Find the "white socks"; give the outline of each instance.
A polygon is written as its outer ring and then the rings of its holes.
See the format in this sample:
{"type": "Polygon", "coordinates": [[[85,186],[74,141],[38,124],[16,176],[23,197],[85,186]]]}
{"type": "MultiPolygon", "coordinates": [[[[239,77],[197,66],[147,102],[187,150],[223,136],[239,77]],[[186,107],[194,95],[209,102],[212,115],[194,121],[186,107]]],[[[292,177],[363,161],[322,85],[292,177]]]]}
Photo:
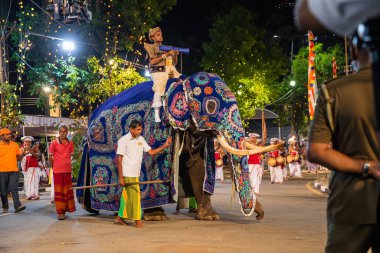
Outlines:
{"type": "Polygon", "coordinates": [[[159,107],[155,107],[154,109],[155,113],[155,122],[161,122],[160,115],[159,114],[160,108],[159,107]]]}

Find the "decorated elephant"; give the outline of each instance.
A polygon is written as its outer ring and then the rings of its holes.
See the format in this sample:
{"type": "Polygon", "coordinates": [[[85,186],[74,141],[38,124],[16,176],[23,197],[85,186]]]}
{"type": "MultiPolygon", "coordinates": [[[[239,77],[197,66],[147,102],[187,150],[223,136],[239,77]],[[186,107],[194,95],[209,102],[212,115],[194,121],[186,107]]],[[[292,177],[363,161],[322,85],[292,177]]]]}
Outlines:
{"type": "MultiPolygon", "coordinates": [[[[143,218],[159,220],[165,217],[162,208],[158,212],[148,212],[151,208],[160,207],[166,204],[176,202],[178,198],[194,196],[198,206],[196,218],[203,220],[219,220],[218,214],[213,210],[210,197],[214,193],[215,179],[214,138],[218,138],[219,142],[226,150],[233,169],[233,181],[240,201],[243,214],[249,217],[255,210],[258,218],[263,218],[263,211],[251,187],[247,159],[247,155],[257,153],[266,152],[276,148],[282,144],[264,147],[257,147],[244,142],[245,135],[235,97],[218,75],[201,72],[187,78],[179,79],[170,79],[167,85],[162,108],[160,113],[162,122],[156,123],[154,119],[154,111],[151,107],[153,98],[152,81],[139,84],[109,99],[95,110],[89,122],[87,140],[84,149],[81,167],[78,180],[78,186],[101,186],[105,184],[118,184],[118,179],[116,158],[117,140],[130,131],[128,127],[131,120],[136,119],[142,122],[143,130],[143,136],[151,147],[155,148],[163,144],[168,136],[173,136],[174,144],[160,154],[154,157],[144,154],[140,178],[140,182],[160,180],[164,182],[140,185],[141,193],[141,204],[145,212],[143,218]]],[[[111,186],[77,190],[77,199],[87,211],[94,212],[101,210],[118,211],[121,186],[111,186]]]]}

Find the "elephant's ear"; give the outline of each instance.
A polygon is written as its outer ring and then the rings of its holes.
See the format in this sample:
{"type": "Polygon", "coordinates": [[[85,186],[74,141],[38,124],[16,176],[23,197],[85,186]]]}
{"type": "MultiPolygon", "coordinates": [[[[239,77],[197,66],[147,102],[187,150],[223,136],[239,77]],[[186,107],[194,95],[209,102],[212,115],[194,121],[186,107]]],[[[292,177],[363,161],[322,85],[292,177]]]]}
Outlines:
{"type": "Polygon", "coordinates": [[[170,123],[174,128],[178,128],[184,130],[188,128],[190,124],[190,115],[189,108],[186,97],[183,87],[183,83],[181,80],[171,84],[167,91],[165,101],[164,99],[165,113],[170,123]]]}

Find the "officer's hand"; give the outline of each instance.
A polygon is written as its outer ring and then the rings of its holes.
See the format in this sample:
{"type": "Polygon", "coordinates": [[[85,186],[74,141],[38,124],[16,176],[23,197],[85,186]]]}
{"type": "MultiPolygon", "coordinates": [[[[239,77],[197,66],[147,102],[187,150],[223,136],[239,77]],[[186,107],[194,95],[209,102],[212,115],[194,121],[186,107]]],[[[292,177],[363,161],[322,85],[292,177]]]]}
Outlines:
{"type": "Polygon", "coordinates": [[[174,56],[175,55],[175,51],[174,50],[170,50],[169,52],[169,56],[174,56]]]}
{"type": "Polygon", "coordinates": [[[369,170],[369,174],[371,175],[378,180],[380,180],[380,163],[378,162],[371,162],[371,165],[369,170]]]}

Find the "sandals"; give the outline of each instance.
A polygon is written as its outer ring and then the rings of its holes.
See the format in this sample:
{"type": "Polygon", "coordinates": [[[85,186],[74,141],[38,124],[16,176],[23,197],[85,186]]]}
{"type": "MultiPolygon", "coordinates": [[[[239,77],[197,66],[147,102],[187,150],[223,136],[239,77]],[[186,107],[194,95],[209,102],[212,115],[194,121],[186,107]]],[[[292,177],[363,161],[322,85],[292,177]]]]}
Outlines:
{"type": "Polygon", "coordinates": [[[66,218],[64,214],[58,214],[57,218],[59,219],[57,220],[65,220],[66,218]]]}

